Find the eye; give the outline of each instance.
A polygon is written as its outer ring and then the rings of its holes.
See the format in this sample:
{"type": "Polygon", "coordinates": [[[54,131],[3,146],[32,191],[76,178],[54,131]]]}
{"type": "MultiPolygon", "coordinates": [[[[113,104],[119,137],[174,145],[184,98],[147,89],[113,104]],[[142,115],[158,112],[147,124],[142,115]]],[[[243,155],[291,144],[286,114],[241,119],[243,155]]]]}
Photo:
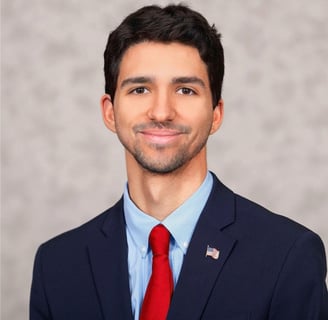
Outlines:
{"type": "Polygon", "coordinates": [[[177,91],[177,93],[184,95],[193,95],[197,93],[193,90],[193,89],[185,87],[181,87],[183,88],[179,88],[177,91]]]}
{"type": "Polygon", "coordinates": [[[149,90],[147,88],[143,87],[138,87],[128,92],[130,93],[138,95],[143,95],[141,94],[149,93],[149,90]]]}

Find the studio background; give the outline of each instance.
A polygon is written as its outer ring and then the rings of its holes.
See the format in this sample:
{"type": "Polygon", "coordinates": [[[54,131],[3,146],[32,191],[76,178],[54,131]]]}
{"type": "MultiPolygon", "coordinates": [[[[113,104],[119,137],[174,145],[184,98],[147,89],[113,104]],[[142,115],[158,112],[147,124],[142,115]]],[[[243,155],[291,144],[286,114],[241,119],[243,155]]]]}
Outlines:
{"type": "MultiPolygon", "coordinates": [[[[121,196],[126,179],[123,149],[113,134],[106,129],[102,122],[99,101],[104,86],[102,56],[109,31],[116,27],[127,14],[145,4],[167,4],[169,1],[51,0],[3,0],[1,15],[2,68],[1,117],[2,178],[1,229],[2,244],[1,257],[1,277],[2,319],[19,320],[28,318],[28,302],[34,256],[38,246],[53,236],[84,223],[109,207],[121,196]]],[[[225,117],[223,126],[210,140],[208,149],[209,167],[230,188],[274,211],[294,219],[319,233],[328,248],[328,168],[328,120],[327,99],[328,77],[328,2],[324,0],[259,1],[196,0],[184,2],[203,14],[220,30],[226,58],[226,74],[224,82],[225,117]]]]}

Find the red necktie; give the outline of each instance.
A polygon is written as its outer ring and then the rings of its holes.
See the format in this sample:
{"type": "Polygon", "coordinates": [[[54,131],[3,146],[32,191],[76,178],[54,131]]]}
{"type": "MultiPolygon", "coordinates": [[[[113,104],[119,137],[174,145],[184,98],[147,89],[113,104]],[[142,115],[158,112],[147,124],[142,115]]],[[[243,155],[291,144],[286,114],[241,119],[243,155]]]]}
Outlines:
{"type": "Polygon", "coordinates": [[[170,233],[161,223],[152,229],[149,236],[149,242],[153,253],[152,268],[152,273],[147,287],[142,306],[140,316],[140,320],[165,320],[167,315],[173,291],[173,280],[172,273],[170,268],[168,255],[169,251],[170,233]]]}

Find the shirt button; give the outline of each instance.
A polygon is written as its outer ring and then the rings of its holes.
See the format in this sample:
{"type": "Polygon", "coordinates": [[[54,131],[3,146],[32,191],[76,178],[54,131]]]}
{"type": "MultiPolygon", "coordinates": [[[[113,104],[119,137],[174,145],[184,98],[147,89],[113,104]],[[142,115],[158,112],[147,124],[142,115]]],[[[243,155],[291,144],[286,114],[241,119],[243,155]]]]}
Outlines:
{"type": "Polygon", "coordinates": [[[183,244],[184,248],[187,248],[188,246],[188,242],[184,242],[183,244]]]}
{"type": "Polygon", "coordinates": [[[141,249],[142,252],[146,252],[147,249],[144,245],[141,249]]]}

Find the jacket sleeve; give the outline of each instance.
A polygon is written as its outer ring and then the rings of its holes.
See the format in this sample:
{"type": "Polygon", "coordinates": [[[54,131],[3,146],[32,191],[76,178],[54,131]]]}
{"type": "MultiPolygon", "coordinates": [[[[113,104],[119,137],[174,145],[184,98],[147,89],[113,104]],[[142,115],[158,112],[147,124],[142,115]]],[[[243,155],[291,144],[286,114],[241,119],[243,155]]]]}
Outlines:
{"type": "Polygon", "coordinates": [[[30,296],[30,320],[51,320],[50,312],[44,288],[43,280],[42,263],[42,245],[38,250],[35,257],[33,275],[30,296]]]}
{"type": "Polygon", "coordinates": [[[328,298],[327,289],[325,281],[326,273],[326,260],[324,247],[320,238],[313,232],[307,231],[298,238],[290,249],[277,281],[270,309],[269,320],[289,320],[293,319],[302,320],[323,320],[328,319],[328,298]]]}

